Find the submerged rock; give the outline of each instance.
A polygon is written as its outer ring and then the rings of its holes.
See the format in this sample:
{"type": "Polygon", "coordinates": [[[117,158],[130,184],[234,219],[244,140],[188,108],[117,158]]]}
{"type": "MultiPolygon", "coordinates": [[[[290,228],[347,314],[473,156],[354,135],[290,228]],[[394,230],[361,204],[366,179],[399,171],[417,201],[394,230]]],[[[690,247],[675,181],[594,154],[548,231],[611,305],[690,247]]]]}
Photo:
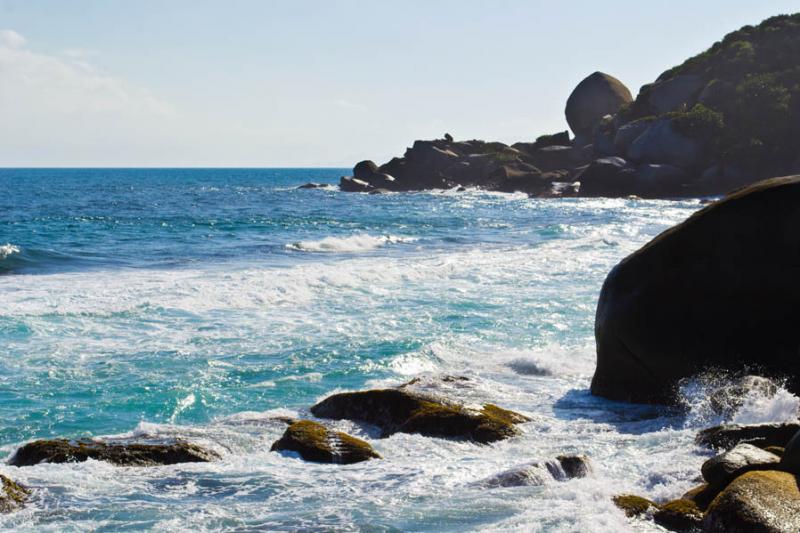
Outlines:
{"type": "Polygon", "coordinates": [[[293,423],[288,427],[281,438],[272,445],[271,451],[291,451],[299,453],[304,460],[324,463],[351,464],[381,457],[367,442],[342,432],[329,430],[321,424],[307,420],[301,420],[293,423]]]}
{"type": "Polygon", "coordinates": [[[507,470],[480,482],[480,486],[488,488],[526,486],[541,486],[551,480],[564,481],[575,478],[581,478],[590,475],[592,471],[592,466],[587,456],[562,455],[548,461],[532,463],[507,470]]]}
{"type": "Polygon", "coordinates": [[[325,188],[329,185],[326,184],[313,182],[309,182],[309,183],[304,184],[297,187],[297,189],[310,189],[325,188]]]}
{"type": "Polygon", "coordinates": [[[22,508],[30,495],[30,490],[20,485],[4,475],[0,474],[0,513],[8,513],[22,508]]]}
{"type": "Polygon", "coordinates": [[[778,424],[742,425],[734,424],[717,426],[705,429],[699,432],[695,438],[696,444],[703,446],[714,448],[730,449],[742,442],[749,443],[762,448],[773,446],[785,447],[792,438],[800,429],[800,423],[784,423],[778,424]]]}
{"type": "Polygon", "coordinates": [[[493,442],[517,435],[519,431],[513,426],[530,420],[523,415],[489,404],[479,410],[473,409],[435,397],[398,389],[383,389],[335,394],[312,406],[311,412],[320,418],[346,419],[364,422],[378,426],[382,431],[383,438],[397,432],[416,433],[428,436],[462,438],[481,443],[493,442]]]}
{"type": "Polygon", "coordinates": [[[62,463],[81,462],[91,459],[108,462],[120,466],[144,466],[167,465],[192,462],[209,462],[219,459],[219,455],[215,452],[181,440],[166,444],[112,443],[90,440],[51,439],[33,441],[19,448],[8,463],[14,466],[30,466],[42,463],[62,463]]]}
{"type": "Polygon", "coordinates": [[[795,533],[800,530],[800,494],[798,478],[789,473],[774,471],[755,471],[746,473],[732,481],[709,505],[704,522],[704,531],[726,533],[778,532],[795,533]]]}
{"type": "Polygon", "coordinates": [[[606,278],[598,303],[595,324],[597,367],[590,387],[593,394],[616,400],[650,403],[674,403],[677,382],[710,368],[739,371],[749,366],[761,368],[766,376],[788,376],[787,386],[791,392],[800,392],[800,330],[797,326],[800,306],[800,279],[797,275],[800,253],[800,175],[762,181],[703,208],[681,224],[666,231],[618,264],[606,278]]]}
{"type": "Polygon", "coordinates": [[[778,456],[746,443],[740,443],[732,449],[709,459],[702,465],[701,469],[704,479],[711,485],[717,487],[725,487],[731,480],[748,471],[755,470],[765,470],[774,469],[780,460],[778,456]]]}

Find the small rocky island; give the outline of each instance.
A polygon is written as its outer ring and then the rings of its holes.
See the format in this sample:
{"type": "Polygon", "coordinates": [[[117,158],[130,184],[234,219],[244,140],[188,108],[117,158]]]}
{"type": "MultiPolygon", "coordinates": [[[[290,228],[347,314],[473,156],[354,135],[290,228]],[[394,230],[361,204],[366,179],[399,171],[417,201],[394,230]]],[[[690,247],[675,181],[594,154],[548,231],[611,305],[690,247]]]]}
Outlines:
{"type": "Polygon", "coordinates": [[[567,131],[509,145],[478,140],[456,141],[448,133],[441,139],[416,141],[403,155],[379,166],[369,160],[357,163],[351,176],[341,178],[340,190],[354,192],[412,191],[474,187],[492,191],[523,192],[535,197],[582,196],[663,198],[716,196],[765,178],[800,173],[800,14],[771,17],[757,26],[746,26],[730,34],[706,51],[661,74],[656,81],[642,87],[635,99],[621,80],[597,71],[580,82],[567,99],[565,117],[574,137],[567,131]]]}

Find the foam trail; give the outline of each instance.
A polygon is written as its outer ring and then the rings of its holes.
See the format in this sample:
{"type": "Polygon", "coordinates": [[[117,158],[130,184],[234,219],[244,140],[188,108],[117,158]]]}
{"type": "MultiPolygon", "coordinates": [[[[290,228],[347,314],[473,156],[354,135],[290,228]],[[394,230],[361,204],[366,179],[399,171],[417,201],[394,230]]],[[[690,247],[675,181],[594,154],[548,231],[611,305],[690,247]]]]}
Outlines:
{"type": "Polygon", "coordinates": [[[286,245],[286,247],[294,250],[308,252],[350,253],[368,251],[389,244],[393,244],[414,242],[417,239],[390,235],[380,236],[373,236],[365,234],[359,234],[346,237],[326,237],[320,240],[312,241],[302,241],[286,245]]]}

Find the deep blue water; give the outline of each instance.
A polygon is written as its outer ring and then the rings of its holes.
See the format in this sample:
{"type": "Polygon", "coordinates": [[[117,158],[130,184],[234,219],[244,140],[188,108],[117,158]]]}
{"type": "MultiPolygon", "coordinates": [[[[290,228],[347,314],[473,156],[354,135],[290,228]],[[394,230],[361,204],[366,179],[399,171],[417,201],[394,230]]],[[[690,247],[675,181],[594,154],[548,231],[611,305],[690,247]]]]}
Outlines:
{"type": "Polygon", "coordinates": [[[0,517],[0,527],[18,530],[463,530],[486,529],[622,531],[630,525],[608,500],[611,489],[667,497],[690,487],[703,457],[691,451],[692,429],[676,429],[672,413],[626,408],[587,395],[594,361],[592,328],[596,298],[606,273],[622,257],[698,208],[699,203],[626,200],[537,199],[478,191],[375,195],[341,193],[334,185],[346,169],[0,169],[0,456],[7,456],[28,439],[57,436],[183,437],[218,450],[224,459],[212,464],[154,468],[117,468],[101,463],[16,468],[0,464],[0,471],[35,488],[35,499],[25,511],[0,517]],[[309,416],[307,407],[333,391],[396,384],[421,376],[433,391],[470,404],[490,401],[531,415],[522,437],[487,447],[408,435],[380,439],[368,428],[341,421],[334,426],[372,441],[385,459],[353,466],[317,465],[268,451],[284,428],[274,415],[309,416]],[[592,479],[491,491],[474,483],[524,461],[544,460],[564,452],[589,453],[597,466],[592,479]],[[459,385],[437,379],[442,373],[470,378],[459,385]],[[330,183],[325,189],[297,190],[305,182],[330,183]]]}

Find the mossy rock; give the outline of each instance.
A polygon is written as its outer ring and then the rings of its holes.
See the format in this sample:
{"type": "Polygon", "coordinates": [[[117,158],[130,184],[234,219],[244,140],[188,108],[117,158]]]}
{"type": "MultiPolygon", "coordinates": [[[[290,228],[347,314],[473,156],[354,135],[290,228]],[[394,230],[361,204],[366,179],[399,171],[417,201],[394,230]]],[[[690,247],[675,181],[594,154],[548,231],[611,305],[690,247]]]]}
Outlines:
{"type": "Polygon", "coordinates": [[[627,517],[636,517],[658,509],[658,505],[654,502],[646,498],[634,495],[619,495],[612,498],[613,503],[624,512],[627,517]]]}
{"type": "Polygon", "coordinates": [[[15,482],[4,475],[0,474],[0,513],[8,513],[23,507],[30,494],[30,490],[15,482]]]}
{"type": "Polygon", "coordinates": [[[695,504],[701,511],[705,511],[708,506],[711,502],[720,492],[720,488],[711,486],[710,484],[705,483],[688,491],[680,498],[684,500],[689,500],[695,503],[695,504]]]}
{"type": "Polygon", "coordinates": [[[666,503],[660,506],[658,510],[654,513],[653,518],[656,523],[668,529],[681,532],[688,531],[693,531],[701,527],[703,518],[703,513],[699,508],[696,503],[690,500],[678,499],[666,503]]]}
{"type": "Polygon", "coordinates": [[[780,532],[800,532],[800,490],[798,486],[800,479],[790,473],[775,471],[753,471],[742,475],[731,482],[709,505],[704,523],[704,531],[733,533],[780,532]]]}
{"type": "Polygon", "coordinates": [[[207,462],[220,459],[217,453],[179,439],[171,443],[159,444],[119,443],[108,443],[91,440],[50,439],[34,441],[19,448],[8,463],[14,466],[30,466],[42,463],[64,463],[83,462],[89,459],[109,462],[118,466],[146,466],[167,465],[191,462],[207,462]]]}
{"type": "Polygon", "coordinates": [[[271,451],[291,451],[299,453],[304,460],[323,463],[346,464],[351,464],[381,457],[372,447],[369,443],[342,432],[330,430],[321,424],[308,420],[301,420],[293,423],[288,427],[281,438],[272,445],[271,451]]]}
{"type": "Polygon", "coordinates": [[[462,438],[484,444],[508,438],[519,434],[515,425],[530,420],[523,415],[489,404],[479,410],[471,409],[459,404],[449,402],[443,399],[406,390],[392,389],[380,389],[366,391],[334,394],[315,405],[310,409],[314,415],[323,418],[346,419],[364,422],[378,426],[382,431],[382,438],[398,432],[438,437],[462,438]]]}

